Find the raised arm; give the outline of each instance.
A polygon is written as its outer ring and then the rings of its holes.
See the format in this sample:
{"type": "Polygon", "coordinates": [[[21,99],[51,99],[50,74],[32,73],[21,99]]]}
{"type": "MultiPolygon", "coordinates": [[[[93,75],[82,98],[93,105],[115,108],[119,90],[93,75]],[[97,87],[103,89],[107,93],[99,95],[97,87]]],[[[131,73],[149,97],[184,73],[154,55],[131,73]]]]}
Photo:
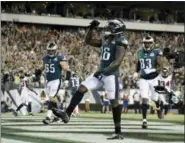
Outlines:
{"type": "Polygon", "coordinates": [[[90,24],[90,26],[88,26],[89,28],[86,34],[85,39],[85,43],[92,46],[97,47],[101,47],[101,40],[99,39],[92,39],[93,35],[93,30],[95,30],[98,26],[100,24],[97,20],[93,20],[90,24]]]}
{"type": "Polygon", "coordinates": [[[64,60],[65,61],[60,61],[60,65],[62,68],[66,73],[66,80],[70,80],[71,76],[71,71],[69,67],[68,62],[64,60]]]}

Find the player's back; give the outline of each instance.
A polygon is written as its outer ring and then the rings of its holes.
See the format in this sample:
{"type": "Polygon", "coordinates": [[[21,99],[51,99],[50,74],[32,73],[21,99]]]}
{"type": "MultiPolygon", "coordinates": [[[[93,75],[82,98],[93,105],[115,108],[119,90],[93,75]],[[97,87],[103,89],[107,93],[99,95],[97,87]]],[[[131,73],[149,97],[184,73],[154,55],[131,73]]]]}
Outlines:
{"type": "Polygon", "coordinates": [[[46,80],[48,81],[57,80],[55,79],[60,79],[61,77],[62,67],[61,69],[60,63],[64,58],[64,56],[62,55],[60,56],[58,55],[51,57],[47,55],[43,57],[43,60],[45,68],[46,80]]]}

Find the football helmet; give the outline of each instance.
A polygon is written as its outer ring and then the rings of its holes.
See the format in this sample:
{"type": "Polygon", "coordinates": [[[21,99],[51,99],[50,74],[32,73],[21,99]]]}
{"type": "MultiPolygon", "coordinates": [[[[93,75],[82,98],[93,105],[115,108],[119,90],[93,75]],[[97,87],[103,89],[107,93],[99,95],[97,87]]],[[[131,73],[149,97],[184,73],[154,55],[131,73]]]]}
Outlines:
{"type": "Polygon", "coordinates": [[[119,19],[116,19],[112,20],[108,20],[104,27],[104,36],[115,35],[123,33],[123,32],[126,28],[126,26],[123,21],[122,21],[119,19]]]}
{"type": "Polygon", "coordinates": [[[72,72],[72,77],[77,77],[77,74],[74,72],[72,72]]]}
{"type": "Polygon", "coordinates": [[[154,40],[151,36],[147,36],[143,38],[143,46],[144,50],[148,51],[152,49],[154,45],[154,40]]]}
{"type": "Polygon", "coordinates": [[[58,47],[55,43],[51,42],[53,43],[49,43],[47,46],[47,52],[50,57],[52,57],[56,55],[58,47]]]}

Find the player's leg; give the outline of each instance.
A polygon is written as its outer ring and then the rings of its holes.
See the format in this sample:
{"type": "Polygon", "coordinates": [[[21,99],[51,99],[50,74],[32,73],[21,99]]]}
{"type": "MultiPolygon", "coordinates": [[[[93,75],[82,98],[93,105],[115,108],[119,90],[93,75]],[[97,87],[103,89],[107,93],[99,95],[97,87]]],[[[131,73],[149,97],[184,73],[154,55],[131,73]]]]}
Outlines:
{"type": "Polygon", "coordinates": [[[28,95],[28,93],[26,88],[23,88],[21,92],[21,98],[22,102],[17,108],[15,112],[16,112],[16,115],[18,111],[20,111],[25,105],[27,108],[26,102],[28,95]]]}
{"type": "Polygon", "coordinates": [[[160,106],[161,111],[164,116],[164,112],[166,103],[165,99],[165,95],[161,94],[159,94],[160,106]]]}
{"type": "Polygon", "coordinates": [[[35,96],[32,94],[36,94],[31,91],[28,91],[28,99],[27,97],[28,107],[27,105],[28,114],[33,116],[32,111],[32,100],[31,96],[35,96]]]}
{"type": "Polygon", "coordinates": [[[138,83],[139,85],[139,89],[141,94],[142,102],[141,106],[142,114],[143,119],[142,128],[146,129],[147,127],[147,111],[148,107],[149,95],[149,85],[148,81],[144,79],[140,79],[138,83]]]}
{"type": "Polygon", "coordinates": [[[53,114],[52,110],[53,108],[57,108],[57,103],[58,101],[57,96],[60,86],[61,82],[58,78],[58,80],[51,81],[47,83],[46,94],[47,94],[49,98],[48,105],[48,109],[46,117],[43,121],[44,124],[48,124],[52,121],[51,120],[53,114]]]}
{"type": "Polygon", "coordinates": [[[24,103],[22,103],[17,107],[16,112],[20,111],[20,109],[24,106],[28,106],[24,103]]]}
{"type": "Polygon", "coordinates": [[[161,109],[163,108],[163,100],[165,99],[160,100],[160,96],[155,90],[155,88],[153,87],[158,85],[158,77],[157,77],[154,79],[149,81],[149,85],[151,93],[151,99],[155,102],[157,111],[158,118],[160,119],[164,118],[163,117],[161,109]]]}
{"type": "Polygon", "coordinates": [[[103,79],[105,89],[107,92],[108,98],[110,101],[112,109],[113,118],[115,130],[115,134],[111,137],[106,139],[121,139],[125,138],[121,135],[121,113],[122,107],[119,103],[119,82],[118,77],[114,75],[109,75],[111,76],[105,76],[103,79]]]}
{"type": "Polygon", "coordinates": [[[72,113],[76,106],[77,105],[78,105],[84,96],[84,92],[85,93],[89,90],[97,89],[102,86],[102,84],[98,79],[93,76],[95,74],[93,74],[88,77],[87,78],[86,80],[82,82],[80,86],[73,96],[68,107],[67,108],[65,112],[60,111],[62,110],[53,109],[53,113],[57,116],[61,118],[65,124],[66,123],[69,122],[70,117],[72,113]]]}

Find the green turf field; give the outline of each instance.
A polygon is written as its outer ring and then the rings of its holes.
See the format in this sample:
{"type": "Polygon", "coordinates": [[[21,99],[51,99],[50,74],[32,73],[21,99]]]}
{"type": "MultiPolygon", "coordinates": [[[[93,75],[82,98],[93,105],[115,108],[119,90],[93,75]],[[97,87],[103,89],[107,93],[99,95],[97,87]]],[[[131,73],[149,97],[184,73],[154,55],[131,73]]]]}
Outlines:
{"type": "MultiPolygon", "coordinates": [[[[114,131],[113,127],[112,114],[103,114],[95,112],[87,113],[81,112],[80,117],[72,117],[71,122],[67,124],[60,123],[56,123],[46,126],[42,124],[42,120],[45,115],[44,113],[40,114],[36,114],[33,116],[22,116],[14,117],[11,113],[6,114],[2,114],[1,123],[2,138],[11,139],[17,141],[22,141],[26,143],[26,141],[33,143],[92,143],[87,141],[89,140],[87,139],[94,140],[93,143],[107,143],[106,138],[114,131]]],[[[156,115],[148,115],[149,128],[146,130],[141,129],[142,116],[133,114],[122,114],[122,130],[126,138],[126,142],[133,143],[158,143],[162,141],[165,142],[179,143],[183,143],[184,139],[184,115],[169,115],[164,118],[165,119],[159,120],[156,115]]]]}

